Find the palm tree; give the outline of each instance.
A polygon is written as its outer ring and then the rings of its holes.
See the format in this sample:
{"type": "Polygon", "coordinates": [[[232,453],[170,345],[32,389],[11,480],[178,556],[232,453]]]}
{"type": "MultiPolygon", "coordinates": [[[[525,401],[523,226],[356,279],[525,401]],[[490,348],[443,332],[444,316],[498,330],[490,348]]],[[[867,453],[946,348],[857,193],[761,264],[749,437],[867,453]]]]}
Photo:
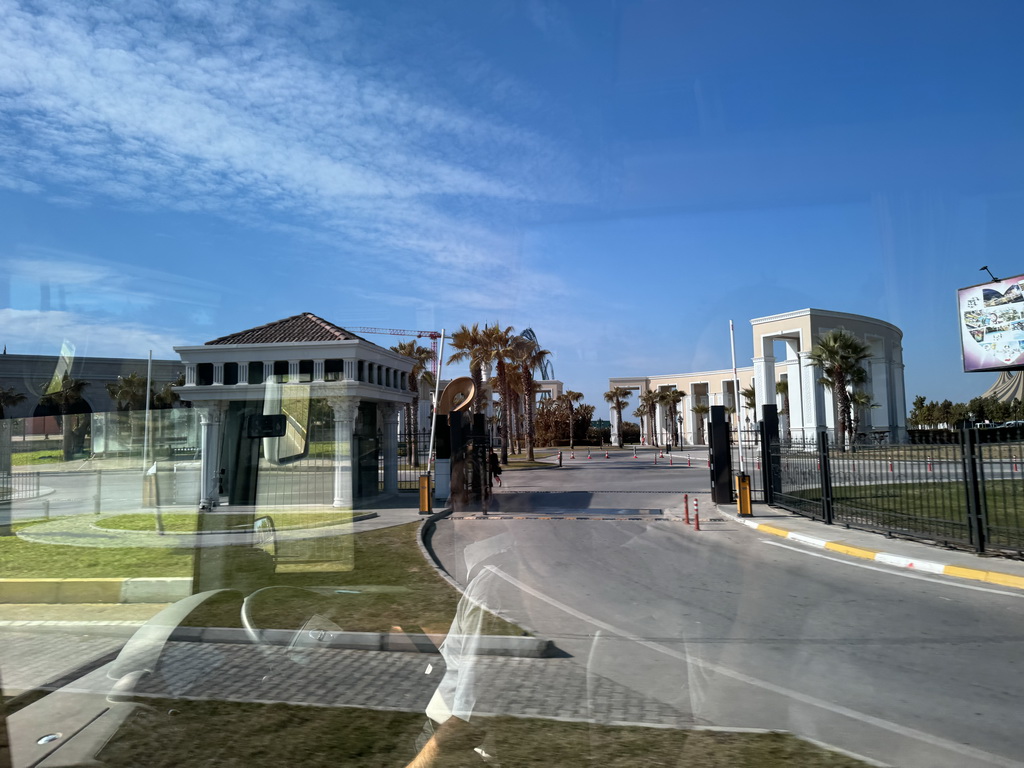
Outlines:
{"type": "Polygon", "coordinates": [[[0,419],[6,418],[4,408],[11,407],[19,404],[25,400],[26,396],[13,388],[6,388],[0,387],[0,419]]]}
{"type": "Polygon", "coordinates": [[[447,365],[462,362],[468,362],[471,377],[474,383],[476,394],[472,408],[474,413],[484,412],[484,393],[482,383],[482,373],[485,362],[484,337],[479,325],[475,323],[470,327],[463,325],[451,335],[450,346],[455,352],[448,358],[447,365]]]}
{"type": "Polygon", "coordinates": [[[574,448],[574,405],[582,401],[584,395],[579,392],[571,390],[567,390],[559,397],[567,407],[569,420],[569,446],[571,450],[574,448]]]}
{"type": "Polygon", "coordinates": [[[514,358],[520,369],[523,381],[526,431],[527,455],[529,461],[535,461],[534,446],[536,432],[535,423],[535,412],[536,398],[534,384],[536,371],[542,369],[551,353],[547,350],[540,348],[538,343],[520,335],[515,350],[514,358]]]}
{"type": "Polygon", "coordinates": [[[657,392],[649,391],[645,391],[640,396],[640,400],[646,407],[646,416],[647,434],[649,442],[652,446],[656,446],[658,441],[654,429],[654,422],[659,396],[657,392]]]}
{"type": "Polygon", "coordinates": [[[844,329],[835,329],[821,336],[809,355],[811,360],[822,369],[823,375],[818,381],[831,388],[837,415],[836,441],[839,451],[845,450],[845,437],[851,418],[850,388],[866,379],[866,373],[861,364],[871,355],[870,347],[844,329]]]}
{"type": "Polygon", "coordinates": [[[704,403],[699,403],[691,407],[691,411],[698,416],[698,426],[699,444],[704,445],[705,444],[705,417],[710,413],[710,407],[704,403]]]}
{"type": "Polygon", "coordinates": [[[743,399],[745,408],[752,412],[756,412],[756,391],[753,385],[752,385],[740,390],[740,395],[743,399]]]}
{"type": "Polygon", "coordinates": [[[418,341],[414,339],[392,346],[391,349],[413,360],[413,367],[408,379],[408,387],[412,394],[412,402],[406,406],[406,425],[408,445],[412,456],[413,467],[419,467],[418,432],[419,395],[421,382],[428,367],[435,357],[435,353],[431,348],[419,345],[418,341]]]}
{"type": "Polygon", "coordinates": [[[627,405],[627,401],[631,395],[631,390],[623,387],[618,386],[613,388],[604,394],[604,398],[614,409],[616,413],[618,430],[617,438],[618,448],[623,448],[622,426],[623,422],[622,417],[622,409],[627,405]]]}
{"type": "Polygon", "coordinates": [[[667,416],[670,423],[670,432],[673,436],[672,444],[679,448],[679,444],[678,426],[676,422],[678,407],[686,393],[681,390],[675,389],[671,390],[662,390],[658,395],[658,402],[667,412],[667,416]]]}
{"type": "Polygon", "coordinates": [[[872,397],[868,392],[861,390],[855,390],[850,397],[852,414],[849,431],[849,437],[851,445],[855,443],[855,440],[859,430],[859,426],[865,409],[881,407],[878,403],[873,402],[872,397]]]}
{"type": "Polygon", "coordinates": [[[152,403],[154,408],[159,409],[167,409],[172,408],[181,401],[180,395],[173,389],[176,387],[182,387],[185,383],[185,378],[184,374],[180,374],[174,382],[165,383],[159,391],[152,394],[152,403]]]}
{"type": "Polygon", "coordinates": [[[480,358],[481,366],[496,364],[496,368],[499,385],[499,402],[501,417],[501,428],[502,444],[500,458],[502,464],[508,464],[508,447],[511,434],[511,409],[510,378],[506,372],[506,368],[512,356],[515,336],[513,326],[502,328],[496,324],[492,326],[486,326],[481,333],[480,346],[480,358]]]}
{"type": "Polygon", "coordinates": [[[118,376],[117,381],[106,384],[106,388],[114,402],[118,411],[128,411],[128,416],[131,440],[131,445],[141,442],[144,424],[140,423],[137,412],[145,409],[147,400],[146,385],[146,379],[139,376],[134,370],[129,376],[118,376]]]}
{"type": "Polygon", "coordinates": [[[118,411],[131,411],[144,409],[146,404],[146,379],[140,377],[138,373],[134,371],[127,376],[118,376],[117,381],[106,384],[106,388],[114,402],[118,411]]]}
{"type": "Polygon", "coordinates": [[[58,411],[61,423],[63,460],[70,461],[73,455],[73,432],[71,415],[75,412],[76,407],[84,401],[82,390],[90,384],[86,381],[72,378],[69,373],[65,372],[62,377],[59,384],[40,399],[40,404],[58,411]]]}

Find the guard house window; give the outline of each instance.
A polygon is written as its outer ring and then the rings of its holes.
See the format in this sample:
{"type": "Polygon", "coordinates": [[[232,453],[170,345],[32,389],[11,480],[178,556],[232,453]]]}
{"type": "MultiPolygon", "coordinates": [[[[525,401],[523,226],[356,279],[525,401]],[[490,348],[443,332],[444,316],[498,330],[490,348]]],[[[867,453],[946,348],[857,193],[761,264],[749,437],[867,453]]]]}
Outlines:
{"type": "Polygon", "coordinates": [[[213,384],[213,363],[199,363],[196,367],[196,384],[200,386],[209,386],[213,384]]]}
{"type": "Polygon", "coordinates": [[[338,381],[343,379],[344,367],[344,360],[336,359],[329,359],[325,361],[324,374],[325,381],[338,381]]]}
{"type": "Polygon", "coordinates": [[[313,379],[314,364],[312,360],[301,360],[299,363],[299,382],[311,382],[313,379]]]}
{"type": "Polygon", "coordinates": [[[263,362],[251,362],[248,364],[249,372],[248,380],[249,384],[258,385],[264,383],[263,378],[263,362]]]}
{"type": "Polygon", "coordinates": [[[288,361],[274,361],[273,372],[275,381],[279,383],[283,383],[287,382],[289,368],[288,361]]]}
{"type": "Polygon", "coordinates": [[[232,362],[224,363],[223,378],[223,385],[236,385],[238,382],[238,363],[232,362]]]}

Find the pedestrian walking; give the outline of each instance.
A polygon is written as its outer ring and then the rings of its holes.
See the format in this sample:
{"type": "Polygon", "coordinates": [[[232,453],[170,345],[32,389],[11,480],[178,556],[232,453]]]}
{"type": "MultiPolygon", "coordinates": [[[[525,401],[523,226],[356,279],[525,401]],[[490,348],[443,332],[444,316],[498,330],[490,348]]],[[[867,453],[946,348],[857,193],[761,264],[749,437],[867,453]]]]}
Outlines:
{"type": "Polygon", "coordinates": [[[488,461],[491,477],[491,486],[492,488],[495,479],[499,488],[502,484],[501,477],[502,469],[493,448],[490,448],[488,456],[488,461]]]}

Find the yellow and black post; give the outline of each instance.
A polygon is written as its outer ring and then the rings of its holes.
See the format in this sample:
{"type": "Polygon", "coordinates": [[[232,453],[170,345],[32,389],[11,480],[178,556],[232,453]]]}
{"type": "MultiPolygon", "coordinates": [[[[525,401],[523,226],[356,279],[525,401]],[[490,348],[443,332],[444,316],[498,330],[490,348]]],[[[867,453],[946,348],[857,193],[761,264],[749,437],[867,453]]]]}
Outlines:
{"type": "Polygon", "coordinates": [[[419,475],[419,514],[430,514],[432,510],[431,501],[431,475],[427,473],[419,475]]]}
{"type": "Polygon", "coordinates": [[[736,479],[736,486],[738,513],[742,516],[752,516],[751,501],[750,476],[744,473],[737,473],[735,477],[736,479]]]}

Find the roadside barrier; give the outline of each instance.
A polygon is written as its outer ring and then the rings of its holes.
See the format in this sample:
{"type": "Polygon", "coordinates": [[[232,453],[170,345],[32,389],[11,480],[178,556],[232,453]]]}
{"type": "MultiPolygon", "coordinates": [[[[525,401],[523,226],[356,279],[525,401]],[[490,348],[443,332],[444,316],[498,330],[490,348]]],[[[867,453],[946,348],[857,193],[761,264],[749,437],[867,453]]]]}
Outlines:
{"type": "Polygon", "coordinates": [[[689,526],[690,522],[689,503],[688,494],[684,494],[684,501],[685,523],[689,526]]]}
{"type": "Polygon", "coordinates": [[[605,453],[605,459],[609,459],[609,453],[607,450],[605,453]]]}

